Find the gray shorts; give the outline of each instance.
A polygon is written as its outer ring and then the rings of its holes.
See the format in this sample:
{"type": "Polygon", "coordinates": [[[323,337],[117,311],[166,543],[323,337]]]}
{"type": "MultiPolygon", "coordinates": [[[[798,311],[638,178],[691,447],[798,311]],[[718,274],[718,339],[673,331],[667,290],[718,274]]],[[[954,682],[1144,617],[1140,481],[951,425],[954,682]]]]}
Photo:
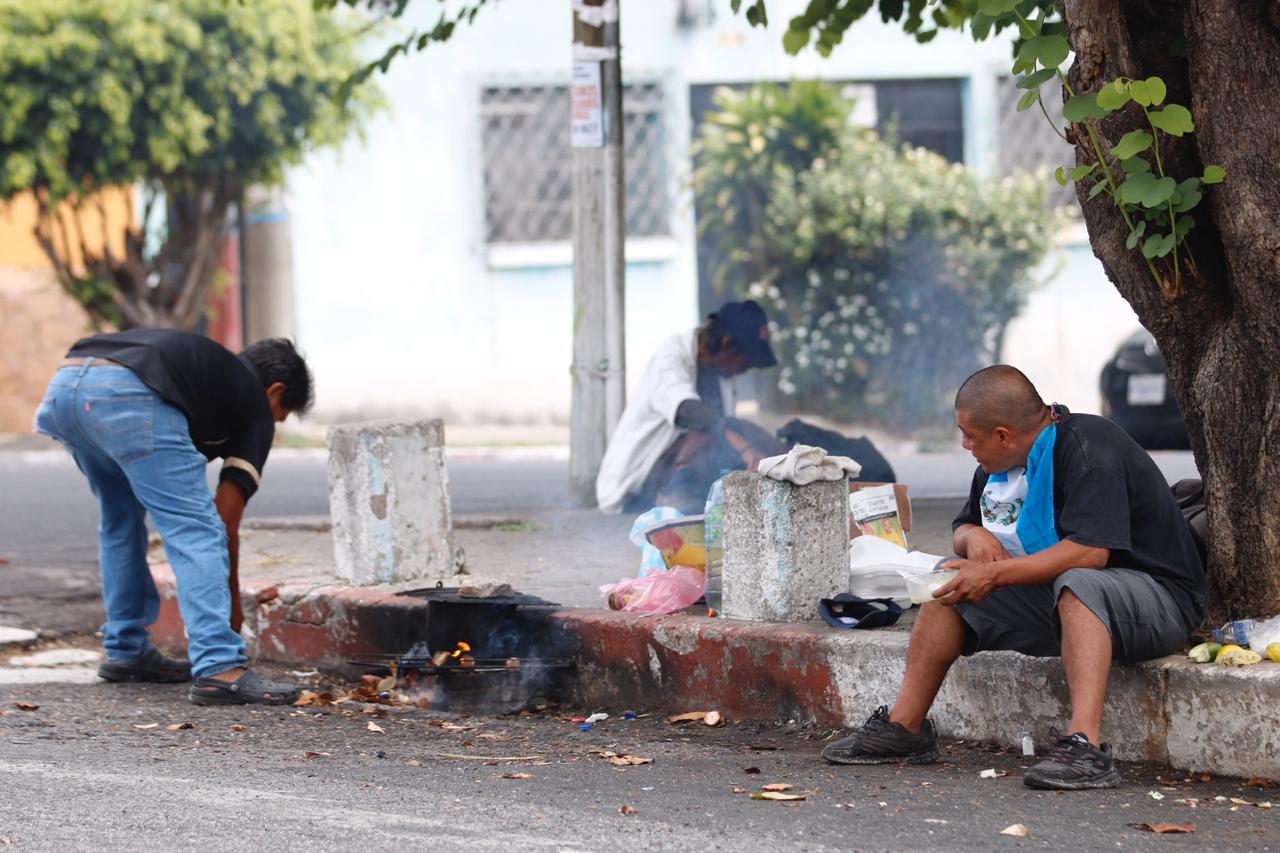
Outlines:
{"type": "Polygon", "coordinates": [[[1132,569],[1110,568],[1102,569],[1072,569],[1059,576],[1053,583],[1004,587],[978,603],[955,605],[968,627],[963,655],[989,650],[1014,650],[1030,656],[1050,657],[1061,655],[1061,629],[1056,605],[1063,589],[1069,588],[1110,630],[1114,660],[1130,663],[1168,655],[1186,643],[1191,632],[1171,594],[1146,573],[1132,569]]]}

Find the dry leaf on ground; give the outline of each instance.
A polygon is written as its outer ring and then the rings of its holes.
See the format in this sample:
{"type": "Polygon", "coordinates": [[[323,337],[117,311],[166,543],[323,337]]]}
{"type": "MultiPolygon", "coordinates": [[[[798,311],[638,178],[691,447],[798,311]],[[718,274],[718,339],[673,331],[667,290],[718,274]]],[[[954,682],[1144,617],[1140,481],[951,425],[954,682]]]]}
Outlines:
{"type": "Polygon", "coordinates": [[[794,785],[787,783],[771,783],[763,785],[761,789],[764,791],[778,792],[792,790],[794,785]]]}
{"type": "Polygon", "coordinates": [[[330,757],[332,753],[320,751],[304,751],[303,754],[304,759],[310,759],[320,757],[330,757]]]}
{"type": "Polygon", "coordinates": [[[143,730],[147,730],[154,729],[159,727],[159,723],[150,723],[146,724],[133,724],[135,729],[143,730]]]}
{"type": "Polygon", "coordinates": [[[403,762],[405,765],[415,767],[422,767],[422,762],[418,760],[414,759],[410,759],[403,762]]]}
{"type": "Polygon", "coordinates": [[[700,711],[688,712],[667,717],[667,722],[671,724],[676,724],[690,722],[705,721],[708,715],[716,712],[700,711]]]}
{"type": "Polygon", "coordinates": [[[246,727],[242,724],[231,724],[229,727],[230,731],[237,732],[242,732],[246,730],[246,727]]]}
{"type": "Polygon", "coordinates": [[[38,704],[22,701],[18,701],[13,704],[18,710],[29,711],[33,711],[38,710],[40,706],[38,704]]]}
{"type": "Polygon", "coordinates": [[[623,815],[634,815],[639,813],[639,810],[633,806],[625,804],[619,808],[619,813],[623,815]]]}
{"type": "Polygon", "coordinates": [[[622,754],[605,756],[610,763],[616,766],[636,766],[654,763],[653,759],[624,753],[622,754]]]}
{"type": "Polygon", "coordinates": [[[740,787],[734,787],[730,793],[737,794],[747,793],[747,789],[740,787]]]}
{"type": "Polygon", "coordinates": [[[1190,823],[1181,824],[1168,822],[1158,822],[1156,823],[1148,823],[1130,824],[1135,828],[1146,831],[1163,834],[1170,833],[1195,833],[1195,825],[1190,823]]]}
{"type": "Polygon", "coordinates": [[[1023,824],[1013,824],[1001,830],[999,834],[1027,838],[1031,837],[1029,830],[1023,824]]]}
{"type": "Polygon", "coordinates": [[[1247,780],[1246,785],[1255,787],[1271,789],[1280,787],[1280,783],[1273,779],[1262,777],[1252,777],[1247,780]]]}
{"type": "Polygon", "coordinates": [[[380,733],[385,734],[385,730],[375,722],[369,721],[366,726],[366,729],[371,732],[380,733]]]}
{"type": "Polygon", "coordinates": [[[175,732],[181,730],[194,729],[196,724],[189,722],[179,722],[181,723],[176,723],[166,726],[166,730],[170,732],[175,732]]]}
{"type": "Polygon", "coordinates": [[[519,780],[531,778],[531,774],[525,773],[503,773],[499,778],[506,779],[515,779],[519,780]]]}
{"type": "Polygon", "coordinates": [[[807,794],[795,794],[783,793],[776,791],[764,791],[751,794],[751,799],[756,800],[787,801],[806,800],[807,794]]]}

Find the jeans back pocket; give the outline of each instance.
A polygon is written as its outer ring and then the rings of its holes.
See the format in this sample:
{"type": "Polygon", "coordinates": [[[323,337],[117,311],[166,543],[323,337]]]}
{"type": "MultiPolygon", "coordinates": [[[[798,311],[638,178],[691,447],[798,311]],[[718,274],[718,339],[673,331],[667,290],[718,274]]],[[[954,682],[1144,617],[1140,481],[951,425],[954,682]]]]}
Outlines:
{"type": "Polygon", "coordinates": [[[154,450],[154,430],[155,395],[148,394],[104,397],[86,397],[81,418],[86,430],[106,453],[121,463],[132,462],[150,455],[154,450]]]}

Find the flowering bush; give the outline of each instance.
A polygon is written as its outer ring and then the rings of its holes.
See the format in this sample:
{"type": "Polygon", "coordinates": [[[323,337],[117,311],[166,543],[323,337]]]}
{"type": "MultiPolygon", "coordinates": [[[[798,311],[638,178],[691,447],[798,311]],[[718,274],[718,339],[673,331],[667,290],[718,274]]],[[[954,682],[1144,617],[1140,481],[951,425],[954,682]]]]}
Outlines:
{"type": "MultiPolygon", "coordinates": [[[[830,89],[823,89],[840,128],[829,147],[806,161],[780,156],[761,163],[749,146],[724,145],[724,130],[742,126],[741,105],[751,96],[724,92],[720,97],[721,112],[709,118],[700,152],[695,180],[700,228],[715,248],[712,267],[716,280],[737,295],[758,299],[769,311],[774,344],[781,362],[776,403],[844,419],[860,419],[912,430],[950,420],[950,397],[963,377],[998,356],[1005,325],[1019,312],[1033,283],[1031,273],[1048,250],[1054,221],[1045,211],[1042,184],[1032,177],[987,178],[923,149],[899,147],[867,130],[844,127],[849,105],[830,89]],[[755,197],[763,201],[749,216],[732,215],[732,206],[755,197]]],[[[810,116],[797,132],[812,139],[814,120],[810,116]]],[[[774,127],[775,140],[787,137],[787,127],[774,127]]]]}

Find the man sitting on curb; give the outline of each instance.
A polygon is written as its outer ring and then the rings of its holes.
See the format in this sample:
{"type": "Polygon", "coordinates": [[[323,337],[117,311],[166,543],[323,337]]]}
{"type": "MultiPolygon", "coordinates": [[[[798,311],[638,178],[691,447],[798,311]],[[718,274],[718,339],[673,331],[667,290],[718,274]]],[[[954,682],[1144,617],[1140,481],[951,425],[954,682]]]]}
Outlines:
{"type": "Polygon", "coordinates": [[[754,469],[762,458],[786,452],[785,446],[773,436],[753,424],[733,418],[734,402],[730,379],[752,368],[767,368],[778,364],[768,340],[767,318],[762,308],[752,300],[726,303],[701,326],[668,338],[654,354],[608,445],[596,482],[597,503],[602,513],[641,512],[658,505],[671,506],[688,514],[702,513],[709,488],[723,470],[754,469]]]}
{"type": "Polygon", "coordinates": [[[1046,406],[1029,380],[1015,368],[999,364],[975,373],[960,387],[954,404],[964,446],[979,463],[967,502],[953,525],[958,576],[933,594],[937,601],[923,605],[911,637],[904,681],[893,709],[879,708],[859,730],[823,749],[823,757],[836,764],[930,763],[938,756],[936,733],[926,715],[956,657],[986,650],[1012,650],[1035,656],[1062,656],[1071,702],[1070,731],[1023,777],[1026,785],[1039,788],[1074,789],[1113,787],[1119,780],[1109,745],[1101,742],[1101,718],[1111,661],[1136,662],[1169,654],[1181,646],[1204,618],[1207,587],[1203,566],[1188,527],[1161,472],[1148,455],[1117,426],[1103,418],[1046,406]]]}
{"type": "Polygon", "coordinates": [[[54,376],[36,418],[36,429],[66,445],[100,504],[100,567],[107,621],[103,628],[106,657],[97,674],[108,681],[176,683],[195,677],[189,695],[193,704],[286,704],[296,696],[295,687],[266,681],[245,667],[237,573],[239,523],[247,501],[257,489],[277,423],[310,407],[313,387],[307,365],[288,340],[276,339],[255,343],[238,356],[200,335],[165,329],[138,329],[78,340],[54,376]],[[151,645],[147,630],[159,614],[159,598],[147,562],[146,512],[160,533],[176,579],[179,606],[188,636],[190,665],[165,657],[151,645]],[[205,481],[206,459],[224,458],[216,496],[211,496],[205,481]]]}

